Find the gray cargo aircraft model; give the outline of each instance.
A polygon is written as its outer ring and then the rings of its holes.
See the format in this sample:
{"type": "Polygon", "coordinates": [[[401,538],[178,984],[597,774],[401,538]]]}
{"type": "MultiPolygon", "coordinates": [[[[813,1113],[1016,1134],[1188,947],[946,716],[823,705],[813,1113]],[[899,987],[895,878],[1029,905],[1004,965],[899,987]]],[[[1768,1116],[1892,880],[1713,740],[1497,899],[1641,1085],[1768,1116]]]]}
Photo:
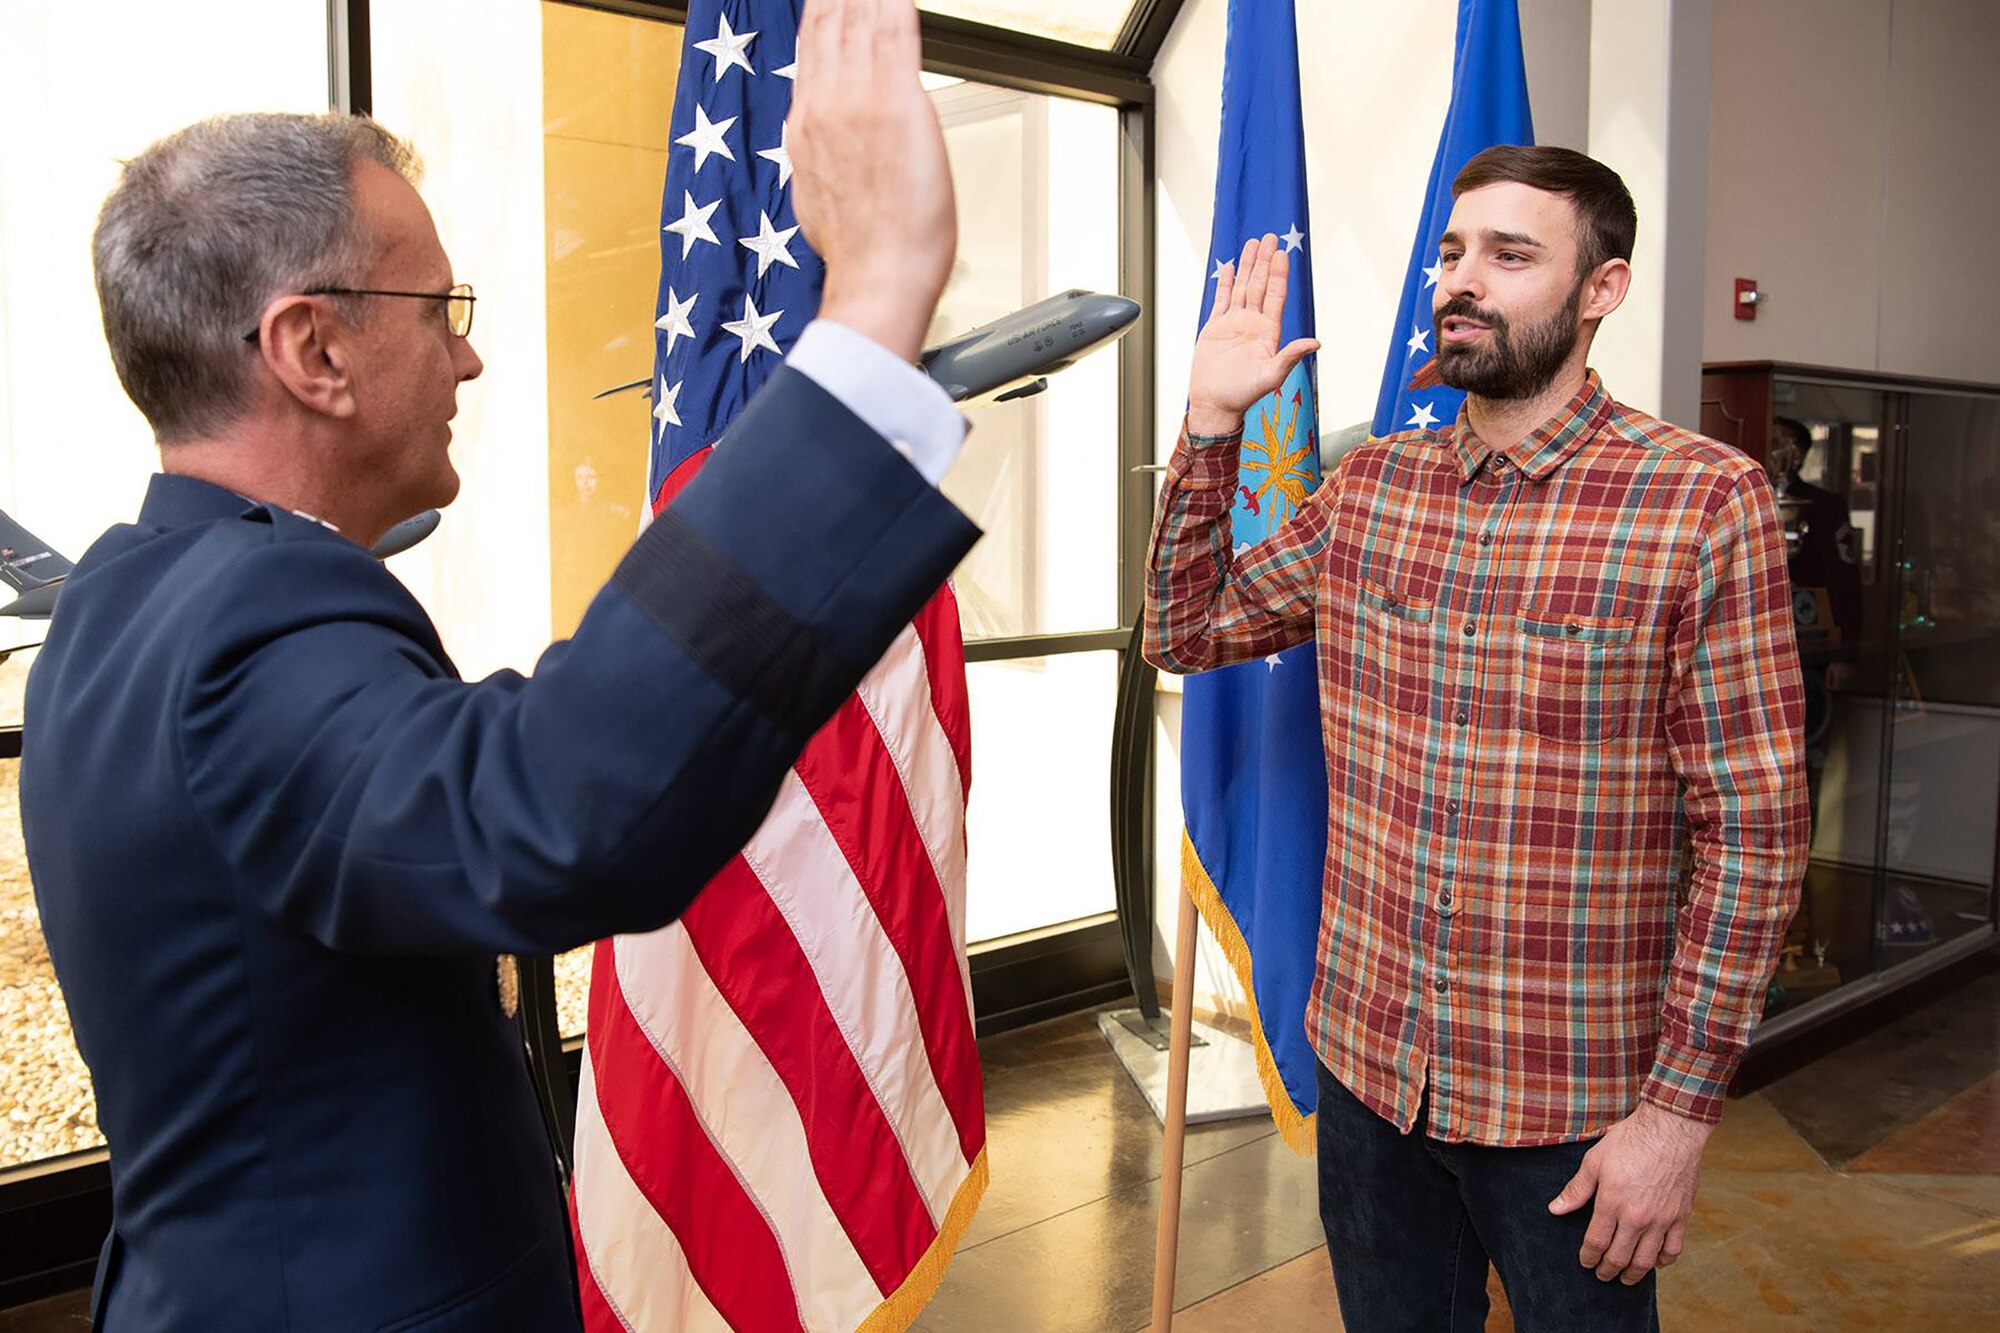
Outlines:
{"type": "MultiPolygon", "coordinates": [[[[1001,403],[1031,396],[1046,389],[1048,377],[1122,334],[1142,313],[1139,304],[1127,298],[1074,289],[1043,300],[922,352],[919,365],[957,403],[991,397],[1001,403]]],[[[650,377],[607,389],[593,396],[597,400],[622,392],[652,389],[650,377]]]]}
{"type": "MultiPolygon", "coordinates": [[[[0,510],[0,577],[20,595],[0,609],[0,615],[28,619],[46,619],[55,607],[64,582],[73,564],[0,510]]],[[[371,551],[380,560],[412,547],[436,529],[440,520],[439,510],[429,509],[392,527],[371,551]]]]}

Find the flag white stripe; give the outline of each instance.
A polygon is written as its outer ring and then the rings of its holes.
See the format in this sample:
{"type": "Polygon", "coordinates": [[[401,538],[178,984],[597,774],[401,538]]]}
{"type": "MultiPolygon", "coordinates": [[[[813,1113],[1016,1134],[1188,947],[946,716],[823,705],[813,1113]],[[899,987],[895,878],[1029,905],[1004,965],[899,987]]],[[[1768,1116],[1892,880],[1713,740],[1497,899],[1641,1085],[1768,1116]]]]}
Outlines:
{"type": "Polygon", "coordinates": [[[814,1333],[851,1333],[881,1302],[883,1297],[818,1184],[803,1123],[788,1089],[706,971],[681,924],[642,935],[618,937],[614,949],[619,985],[632,1016],[689,1097],[705,1131],[771,1225],[798,1298],[802,1323],[814,1333]]]}
{"type": "Polygon", "coordinates": [[[693,1279],[684,1250],[630,1176],[608,1133],[595,1095],[593,1066],[587,1048],[582,1061],[574,1152],[578,1230],[598,1289],[621,1323],[632,1333],[731,1333],[728,1324],[693,1279]]]}
{"type": "Polygon", "coordinates": [[[902,779],[905,797],[940,884],[948,887],[945,898],[968,1016],[974,1012],[965,937],[966,858],[965,799],[956,755],[933,704],[922,640],[913,625],[907,627],[856,690],[902,779]]]}
{"type": "Polygon", "coordinates": [[[913,1177],[930,1210],[933,1225],[941,1225],[967,1169],[949,1106],[938,1088],[925,1047],[915,999],[901,961],[844,854],[802,781],[789,772],[769,815],[742,854],[761,881],[804,952],[849,1049],[897,1137],[913,1177]]]}

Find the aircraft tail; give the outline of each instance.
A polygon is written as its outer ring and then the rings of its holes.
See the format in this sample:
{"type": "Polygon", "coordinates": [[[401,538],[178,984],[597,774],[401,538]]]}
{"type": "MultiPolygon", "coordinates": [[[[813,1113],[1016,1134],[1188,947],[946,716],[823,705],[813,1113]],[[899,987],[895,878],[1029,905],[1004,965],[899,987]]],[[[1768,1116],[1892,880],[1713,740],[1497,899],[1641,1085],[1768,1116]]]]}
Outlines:
{"type": "Polygon", "coordinates": [[[27,592],[59,582],[70,572],[73,563],[29,532],[4,512],[0,510],[0,579],[20,592],[27,592]]]}

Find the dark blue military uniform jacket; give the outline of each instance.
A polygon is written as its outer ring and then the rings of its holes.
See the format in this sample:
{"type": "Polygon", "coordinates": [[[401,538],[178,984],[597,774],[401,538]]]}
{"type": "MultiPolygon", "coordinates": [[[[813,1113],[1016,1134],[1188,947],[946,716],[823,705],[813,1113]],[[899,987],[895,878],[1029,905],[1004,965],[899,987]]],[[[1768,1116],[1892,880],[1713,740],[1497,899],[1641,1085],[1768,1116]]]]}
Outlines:
{"type": "Polygon", "coordinates": [[[570,640],[549,648],[534,672],[462,684],[418,602],[362,549],[312,521],[186,477],[156,477],[138,523],[109,531],[76,566],[29,684],[21,792],[29,858],[50,950],[93,1081],[111,1157],[116,1225],[100,1278],[104,1328],[125,1330],[556,1330],[577,1324],[559,1185],[516,1033],[495,1000],[494,953],[545,953],[669,922],[756,828],[797,753],[972,544],[973,526],[884,441],[805,375],[782,369],[673,507],[639,538],[570,640]]]}

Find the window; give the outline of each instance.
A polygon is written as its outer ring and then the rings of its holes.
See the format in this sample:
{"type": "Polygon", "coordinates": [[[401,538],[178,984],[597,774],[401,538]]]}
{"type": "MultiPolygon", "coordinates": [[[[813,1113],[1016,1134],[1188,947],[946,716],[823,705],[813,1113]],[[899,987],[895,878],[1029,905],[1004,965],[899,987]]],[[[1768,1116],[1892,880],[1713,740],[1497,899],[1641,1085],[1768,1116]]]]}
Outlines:
{"type": "MultiPolygon", "coordinates": [[[[0,323],[0,493],[10,514],[72,559],[108,525],[132,518],[157,460],[147,426],[119,387],[104,344],[91,267],[90,238],[98,208],[116,179],[120,164],[159,137],[205,116],[245,109],[316,111],[327,105],[327,47],[324,8],[268,5],[252,0],[207,0],[198,25],[180,8],[127,0],[80,6],[52,0],[9,0],[5,24],[9,77],[0,81],[0,118],[14,130],[0,138],[0,323]],[[78,95],[78,89],[144,90],[144,96],[78,95]]],[[[22,846],[18,812],[18,760],[0,760],[0,1171],[100,1145],[89,1079],[70,1038],[67,1015],[47,962],[22,846]]],[[[18,726],[29,651],[0,663],[0,726],[18,726]]],[[[35,641],[43,626],[0,620],[0,646],[35,641]]]]}

